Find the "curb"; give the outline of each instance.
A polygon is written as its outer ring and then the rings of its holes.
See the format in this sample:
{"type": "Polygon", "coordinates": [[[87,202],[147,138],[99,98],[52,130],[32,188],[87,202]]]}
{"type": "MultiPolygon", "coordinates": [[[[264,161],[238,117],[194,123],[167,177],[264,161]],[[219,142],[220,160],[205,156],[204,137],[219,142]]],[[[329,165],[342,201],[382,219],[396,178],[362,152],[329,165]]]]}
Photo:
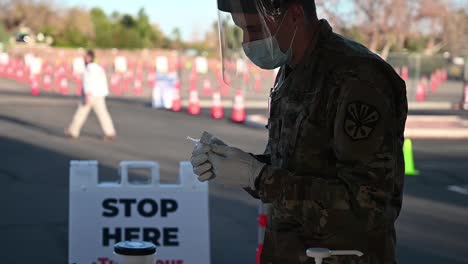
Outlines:
{"type": "MultiPolygon", "coordinates": [[[[468,139],[468,120],[455,116],[417,116],[409,115],[407,125],[405,129],[405,137],[415,139],[468,139]],[[412,123],[419,123],[417,122],[427,123],[432,125],[432,127],[419,128],[417,127],[410,127],[412,123]],[[444,127],[448,122],[452,126],[444,127]]],[[[253,127],[264,128],[268,121],[267,117],[263,115],[248,115],[246,119],[246,124],[253,127]]]]}

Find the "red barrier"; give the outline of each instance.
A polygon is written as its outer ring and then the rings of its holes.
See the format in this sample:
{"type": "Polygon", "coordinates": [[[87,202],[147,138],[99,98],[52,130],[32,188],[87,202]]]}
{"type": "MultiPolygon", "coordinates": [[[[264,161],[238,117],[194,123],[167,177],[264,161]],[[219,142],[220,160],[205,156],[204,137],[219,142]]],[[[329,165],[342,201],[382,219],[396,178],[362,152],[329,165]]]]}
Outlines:
{"type": "Polygon", "coordinates": [[[258,226],[258,239],[256,253],[256,264],[260,264],[261,262],[260,261],[263,249],[264,237],[265,230],[267,226],[268,218],[268,208],[265,204],[260,203],[258,210],[258,216],[257,220],[258,226]]]}

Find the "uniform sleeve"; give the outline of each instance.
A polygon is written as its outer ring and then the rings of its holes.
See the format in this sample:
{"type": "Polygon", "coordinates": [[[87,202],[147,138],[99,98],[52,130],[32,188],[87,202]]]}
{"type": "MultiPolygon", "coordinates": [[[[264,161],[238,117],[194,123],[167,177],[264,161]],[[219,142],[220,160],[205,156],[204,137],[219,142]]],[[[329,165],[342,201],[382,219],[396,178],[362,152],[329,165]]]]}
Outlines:
{"type": "Polygon", "coordinates": [[[268,165],[272,164],[271,163],[271,156],[269,147],[270,143],[271,142],[268,142],[264,152],[265,153],[261,154],[253,155],[257,160],[268,165]]]}
{"type": "Polygon", "coordinates": [[[391,206],[394,184],[395,161],[394,152],[396,138],[392,102],[389,84],[382,78],[359,78],[355,75],[345,78],[339,85],[340,90],[337,104],[335,118],[332,125],[334,134],[332,143],[336,161],[336,172],[335,177],[320,175],[300,175],[272,166],[266,166],[259,179],[258,190],[259,197],[263,202],[270,203],[276,200],[284,201],[293,200],[314,200],[325,209],[341,209],[342,221],[355,221],[359,223],[367,223],[366,228],[372,228],[377,225],[386,224],[391,206]]]}

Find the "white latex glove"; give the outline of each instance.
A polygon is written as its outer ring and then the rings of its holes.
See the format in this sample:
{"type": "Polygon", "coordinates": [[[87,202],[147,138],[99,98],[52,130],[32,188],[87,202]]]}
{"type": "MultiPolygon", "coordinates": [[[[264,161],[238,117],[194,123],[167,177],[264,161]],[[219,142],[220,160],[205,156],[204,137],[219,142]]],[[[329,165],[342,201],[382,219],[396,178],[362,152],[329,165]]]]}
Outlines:
{"type": "Polygon", "coordinates": [[[193,171],[198,177],[199,181],[203,181],[202,182],[210,180],[216,177],[212,170],[212,165],[208,159],[208,154],[211,150],[211,146],[216,145],[221,145],[226,146],[228,145],[218,138],[207,132],[204,132],[201,138],[194,148],[192,152],[191,163],[193,167],[193,171]]]}
{"type": "Polygon", "coordinates": [[[216,176],[215,175],[212,170],[212,165],[208,159],[208,154],[211,148],[209,145],[198,143],[198,144],[194,149],[192,153],[191,163],[193,167],[193,172],[198,176],[198,180],[202,182],[207,181],[212,179],[216,176]]]}
{"type": "Polygon", "coordinates": [[[259,161],[249,154],[237,148],[228,146],[212,145],[211,148],[211,152],[207,152],[208,160],[211,164],[213,171],[217,178],[221,178],[224,183],[233,184],[239,184],[240,182],[241,187],[249,187],[253,190],[255,190],[255,181],[266,164],[259,161]]]}

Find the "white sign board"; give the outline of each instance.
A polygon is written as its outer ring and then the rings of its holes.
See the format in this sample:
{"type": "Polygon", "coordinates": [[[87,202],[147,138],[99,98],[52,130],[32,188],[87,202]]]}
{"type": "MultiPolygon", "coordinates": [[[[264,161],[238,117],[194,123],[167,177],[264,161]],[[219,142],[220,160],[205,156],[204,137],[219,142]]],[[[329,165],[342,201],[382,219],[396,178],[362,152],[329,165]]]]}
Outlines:
{"type": "Polygon", "coordinates": [[[127,71],[127,59],[125,57],[121,56],[117,56],[114,61],[114,67],[116,72],[118,72],[123,73],[127,71]]]}
{"type": "Polygon", "coordinates": [[[204,74],[206,74],[208,71],[208,62],[206,58],[202,57],[197,57],[195,60],[195,62],[197,73],[204,74]]]}
{"type": "Polygon", "coordinates": [[[29,53],[28,53],[24,55],[24,62],[27,67],[30,67],[31,62],[34,60],[35,56],[33,54],[29,53]]]}
{"type": "Polygon", "coordinates": [[[160,73],[156,73],[156,83],[153,89],[153,97],[152,104],[154,108],[163,108],[169,109],[172,107],[174,91],[178,77],[177,72],[167,73],[166,74],[160,73]]]}
{"type": "Polygon", "coordinates": [[[244,59],[237,59],[236,62],[236,66],[237,74],[241,74],[247,71],[247,66],[244,59]]]}
{"type": "Polygon", "coordinates": [[[42,69],[42,59],[38,57],[33,57],[35,58],[32,58],[29,65],[30,69],[31,76],[32,75],[37,75],[41,73],[42,69]]]}
{"type": "Polygon", "coordinates": [[[180,184],[160,184],[159,164],[155,162],[120,162],[121,183],[98,183],[98,161],[72,161],[70,168],[69,254],[69,263],[83,264],[100,263],[116,263],[113,254],[113,245],[118,242],[126,240],[142,240],[154,243],[157,248],[157,259],[155,264],[210,264],[208,197],[208,184],[199,182],[193,174],[191,164],[187,162],[180,162],[180,184]],[[129,181],[128,171],[133,168],[151,170],[151,178],[148,184],[134,184],[129,181]]]}
{"type": "Polygon", "coordinates": [[[84,59],[81,57],[75,57],[73,61],[73,73],[76,75],[80,75],[84,73],[85,69],[86,68],[84,59]]]}
{"type": "Polygon", "coordinates": [[[9,63],[9,55],[6,53],[2,52],[1,54],[0,52],[0,64],[5,65],[9,63]]]}
{"type": "Polygon", "coordinates": [[[165,73],[169,72],[169,62],[167,57],[165,56],[159,56],[157,57],[156,58],[156,71],[159,73],[165,73]]]}

